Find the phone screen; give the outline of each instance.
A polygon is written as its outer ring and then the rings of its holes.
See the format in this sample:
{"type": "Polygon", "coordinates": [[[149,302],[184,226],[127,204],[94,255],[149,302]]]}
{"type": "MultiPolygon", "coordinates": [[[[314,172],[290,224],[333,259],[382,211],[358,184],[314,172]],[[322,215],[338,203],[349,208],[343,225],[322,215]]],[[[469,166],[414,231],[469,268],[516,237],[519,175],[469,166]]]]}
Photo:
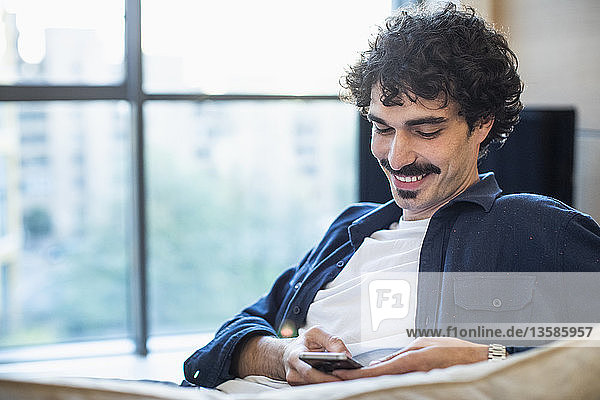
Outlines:
{"type": "Polygon", "coordinates": [[[334,370],[339,369],[355,369],[363,367],[359,362],[347,357],[345,353],[314,352],[304,352],[299,355],[299,359],[307,363],[313,367],[323,372],[330,373],[334,370]]]}

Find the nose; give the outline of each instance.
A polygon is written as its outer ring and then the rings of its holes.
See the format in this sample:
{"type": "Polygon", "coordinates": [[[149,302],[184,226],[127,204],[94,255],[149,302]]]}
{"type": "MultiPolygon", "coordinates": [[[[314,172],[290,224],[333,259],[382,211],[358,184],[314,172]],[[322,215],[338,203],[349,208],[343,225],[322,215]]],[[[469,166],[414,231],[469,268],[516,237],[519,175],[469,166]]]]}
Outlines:
{"type": "Polygon", "coordinates": [[[404,166],[413,163],[417,158],[412,141],[409,135],[401,131],[397,131],[394,136],[390,144],[388,151],[388,158],[391,168],[398,170],[404,166]]]}

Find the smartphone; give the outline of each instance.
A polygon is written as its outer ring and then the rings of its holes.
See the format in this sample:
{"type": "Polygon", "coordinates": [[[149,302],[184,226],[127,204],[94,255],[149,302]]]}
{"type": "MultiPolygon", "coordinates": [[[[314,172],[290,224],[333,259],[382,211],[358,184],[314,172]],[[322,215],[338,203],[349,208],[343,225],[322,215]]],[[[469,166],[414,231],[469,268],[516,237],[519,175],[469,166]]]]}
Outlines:
{"type": "Polygon", "coordinates": [[[303,352],[299,354],[299,359],[307,363],[313,367],[323,372],[330,373],[334,370],[339,369],[356,369],[364,366],[350,357],[349,359],[345,353],[325,352],[303,352]]]}

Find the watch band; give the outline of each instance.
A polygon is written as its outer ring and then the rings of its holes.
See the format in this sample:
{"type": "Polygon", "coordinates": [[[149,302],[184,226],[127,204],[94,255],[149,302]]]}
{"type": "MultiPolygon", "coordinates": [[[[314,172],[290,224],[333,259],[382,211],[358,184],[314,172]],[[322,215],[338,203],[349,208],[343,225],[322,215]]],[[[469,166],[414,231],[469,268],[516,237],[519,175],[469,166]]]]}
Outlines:
{"type": "Polygon", "coordinates": [[[504,345],[498,344],[490,344],[488,347],[488,361],[490,361],[505,360],[507,355],[506,348],[504,345]]]}

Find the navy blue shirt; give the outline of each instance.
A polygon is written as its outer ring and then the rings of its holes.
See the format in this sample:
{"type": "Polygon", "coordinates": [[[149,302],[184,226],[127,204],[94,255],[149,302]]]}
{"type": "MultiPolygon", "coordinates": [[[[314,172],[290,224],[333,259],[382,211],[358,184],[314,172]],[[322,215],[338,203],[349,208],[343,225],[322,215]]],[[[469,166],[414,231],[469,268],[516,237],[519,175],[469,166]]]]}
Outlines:
{"type": "MultiPolygon", "coordinates": [[[[592,218],[556,200],[543,196],[527,194],[503,195],[492,173],[480,175],[480,180],[434,213],[429,224],[420,253],[416,319],[415,326],[422,328],[433,328],[461,320],[460,294],[457,290],[468,290],[471,283],[467,280],[450,288],[444,278],[448,272],[507,272],[506,285],[515,291],[510,272],[600,272],[600,227],[592,218]]],[[[212,341],[189,357],[184,364],[185,379],[199,386],[214,387],[234,377],[231,371],[231,362],[237,346],[254,335],[278,335],[283,325],[294,329],[304,325],[309,307],[319,289],[334,279],[365,239],[375,231],[388,228],[390,224],[400,218],[402,211],[393,200],[385,204],[361,203],[350,206],[339,215],[328,229],[322,240],[295,266],[284,271],[276,280],[269,293],[223,324],[212,341]]],[[[552,306],[532,311],[514,306],[514,298],[502,303],[497,299],[480,298],[481,308],[475,307],[476,319],[494,321],[505,314],[527,322],[533,314],[541,321],[567,321],[570,310],[565,307],[552,306]],[[495,309],[490,311],[488,300],[495,302],[495,309]],[[560,307],[562,315],[552,315],[560,307]]],[[[531,288],[525,287],[516,303],[530,303],[531,288]]],[[[556,297],[564,300],[569,294],[566,287],[559,287],[561,293],[556,297]]]]}

